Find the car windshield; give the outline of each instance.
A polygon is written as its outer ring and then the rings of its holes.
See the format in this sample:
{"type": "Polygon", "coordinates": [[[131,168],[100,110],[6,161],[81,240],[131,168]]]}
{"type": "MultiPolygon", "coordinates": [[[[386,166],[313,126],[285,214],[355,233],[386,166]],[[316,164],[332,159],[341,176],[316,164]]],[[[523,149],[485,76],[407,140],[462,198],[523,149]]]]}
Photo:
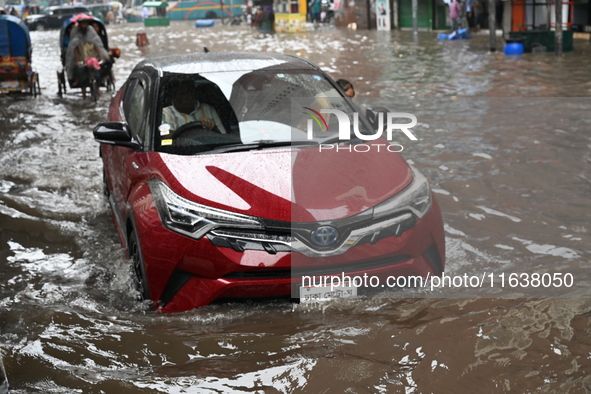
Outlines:
{"type": "MultiPolygon", "coordinates": [[[[339,133],[339,123],[335,115],[320,112],[324,110],[338,109],[348,115],[349,119],[354,119],[355,107],[322,75],[312,70],[301,70],[261,69],[256,71],[210,72],[195,75],[171,74],[163,76],[159,91],[157,128],[154,141],[156,150],[176,154],[195,154],[208,151],[254,149],[266,146],[275,146],[297,144],[316,144],[329,141],[333,142],[339,133]]],[[[358,126],[361,133],[367,133],[366,122],[360,121],[358,126]]]]}

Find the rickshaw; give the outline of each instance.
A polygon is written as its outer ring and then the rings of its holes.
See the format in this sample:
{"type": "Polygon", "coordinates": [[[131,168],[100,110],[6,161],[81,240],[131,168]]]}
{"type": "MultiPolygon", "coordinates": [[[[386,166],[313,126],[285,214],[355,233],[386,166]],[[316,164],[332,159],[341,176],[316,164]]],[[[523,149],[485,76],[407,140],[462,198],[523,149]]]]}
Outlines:
{"type": "MultiPolygon", "coordinates": [[[[106,51],[109,53],[110,60],[100,65],[100,71],[88,65],[74,69],[76,78],[67,81],[71,89],[79,88],[83,90],[89,88],[91,97],[93,101],[97,100],[100,87],[105,87],[107,92],[114,91],[115,87],[115,80],[112,69],[112,65],[119,56],[120,52],[118,48],[109,49],[108,38],[105,26],[99,18],[89,16],[87,20],[91,20],[89,28],[99,27],[97,32],[101,40],[106,51]]],[[[58,96],[61,97],[66,93],[66,82],[67,78],[66,69],[66,55],[70,38],[70,34],[76,22],[75,17],[67,20],[63,23],[60,33],[60,42],[62,69],[57,71],[58,87],[58,96]]]]}
{"type": "Polygon", "coordinates": [[[32,61],[31,57],[32,51],[31,42],[28,28],[19,18],[8,15],[0,15],[0,94],[15,93],[29,93],[35,97],[40,94],[39,77],[37,73],[33,71],[31,65],[32,61]]]}
{"type": "Polygon", "coordinates": [[[123,13],[124,7],[122,3],[118,1],[112,1],[107,3],[112,9],[114,13],[115,19],[114,18],[114,23],[124,23],[128,21],[125,18],[123,13]]]}
{"type": "Polygon", "coordinates": [[[126,22],[122,12],[123,8],[123,4],[121,2],[113,1],[106,4],[93,4],[86,7],[91,11],[93,16],[97,17],[106,24],[115,23],[122,23],[126,22]]]}

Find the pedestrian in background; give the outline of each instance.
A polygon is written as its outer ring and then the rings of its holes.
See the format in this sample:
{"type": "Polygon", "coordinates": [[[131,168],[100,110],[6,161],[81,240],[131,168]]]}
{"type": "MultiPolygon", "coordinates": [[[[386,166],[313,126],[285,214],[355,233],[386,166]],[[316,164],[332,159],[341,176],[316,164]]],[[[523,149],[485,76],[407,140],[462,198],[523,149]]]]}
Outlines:
{"type": "Polygon", "coordinates": [[[251,28],[252,27],[259,29],[261,28],[263,17],[263,11],[261,7],[259,6],[256,11],[252,20],[251,28]]]}
{"type": "Polygon", "coordinates": [[[475,26],[475,21],[474,4],[474,0],[467,0],[466,3],[466,15],[469,29],[473,29],[475,26]]]}
{"type": "Polygon", "coordinates": [[[484,17],[484,9],[483,0],[474,0],[475,2],[474,6],[475,24],[475,28],[476,32],[480,32],[482,23],[483,23],[484,17]]]}
{"type": "Polygon", "coordinates": [[[456,0],[454,0],[450,3],[449,8],[449,14],[452,24],[452,30],[455,31],[458,29],[459,25],[459,17],[461,9],[460,3],[456,0]]]}
{"type": "Polygon", "coordinates": [[[321,7],[322,3],[321,0],[312,0],[309,4],[311,16],[311,21],[314,22],[320,22],[321,7]]]}

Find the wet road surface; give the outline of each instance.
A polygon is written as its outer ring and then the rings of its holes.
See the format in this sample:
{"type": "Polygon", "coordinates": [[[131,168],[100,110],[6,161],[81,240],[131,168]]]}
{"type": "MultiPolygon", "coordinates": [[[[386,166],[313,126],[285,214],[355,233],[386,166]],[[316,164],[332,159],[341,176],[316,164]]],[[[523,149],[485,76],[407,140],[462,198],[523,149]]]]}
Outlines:
{"type": "Polygon", "coordinates": [[[334,77],[352,80],[361,106],[371,96],[387,107],[417,114],[419,142],[405,143],[404,156],[425,173],[437,195],[446,223],[447,269],[450,274],[572,273],[574,285],[557,289],[537,287],[458,289],[432,293],[409,290],[384,291],[368,297],[313,306],[275,300],[263,302],[221,303],[181,314],[163,315],[151,313],[136,302],[130,268],[119,243],[102,191],[98,145],[92,139],[91,128],[106,117],[110,97],[105,93],[96,105],[74,93],[58,99],[56,71],[59,67],[58,31],[32,32],[34,68],[40,73],[43,95],[36,99],[0,98],[0,351],[13,393],[427,393],[456,392],[511,393],[591,393],[591,279],[588,272],[591,265],[591,69],[587,66],[591,49],[587,41],[575,41],[575,51],[558,60],[551,54],[530,54],[517,59],[487,52],[487,36],[456,42],[436,42],[434,33],[421,33],[416,41],[410,32],[384,33],[327,29],[295,35],[264,36],[241,26],[197,30],[191,22],[176,22],[168,28],[146,28],[151,47],[142,53],[135,45],[135,34],[144,28],[137,23],[109,27],[110,43],[123,51],[115,67],[118,88],[137,62],[147,57],[203,50],[267,51],[298,55],[317,64],[334,77]]]}

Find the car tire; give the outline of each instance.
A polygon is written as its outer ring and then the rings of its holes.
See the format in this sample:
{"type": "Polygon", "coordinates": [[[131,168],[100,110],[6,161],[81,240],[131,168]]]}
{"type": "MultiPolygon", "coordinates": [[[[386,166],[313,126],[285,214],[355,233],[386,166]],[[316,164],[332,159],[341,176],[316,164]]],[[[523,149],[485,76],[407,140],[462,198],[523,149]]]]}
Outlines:
{"type": "Polygon", "coordinates": [[[218,17],[216,13],[212,11],[208,11],[206,15],[206,19],[217,19],[218,17]]]}
{"type": "Polygon", "coordinates": [[[47,26],[43,23],[37,23],[34,30],[41,31],[45,31],[47,28],[47,26]]]}
{"type": "Polygon", "coordinates": [[[134,272],[134,281],[139,294],[140,301],[149,300],[150,298],[150,292],[148,286],[144,263],[137,235],[135,230],[132,230],[129,236],[128,244],[129,248],[129,254],[132,261],[132,268],[134,272]]]}
{"type": "MultiPolygon", "coordinates": [[[[103,194],[107,201],[109,200],[110,195],[110,191],[108,185],[106,172],[103,168],[103,194]]],[[[100,150],[99,153],[100,155],[100,150]]]]}

